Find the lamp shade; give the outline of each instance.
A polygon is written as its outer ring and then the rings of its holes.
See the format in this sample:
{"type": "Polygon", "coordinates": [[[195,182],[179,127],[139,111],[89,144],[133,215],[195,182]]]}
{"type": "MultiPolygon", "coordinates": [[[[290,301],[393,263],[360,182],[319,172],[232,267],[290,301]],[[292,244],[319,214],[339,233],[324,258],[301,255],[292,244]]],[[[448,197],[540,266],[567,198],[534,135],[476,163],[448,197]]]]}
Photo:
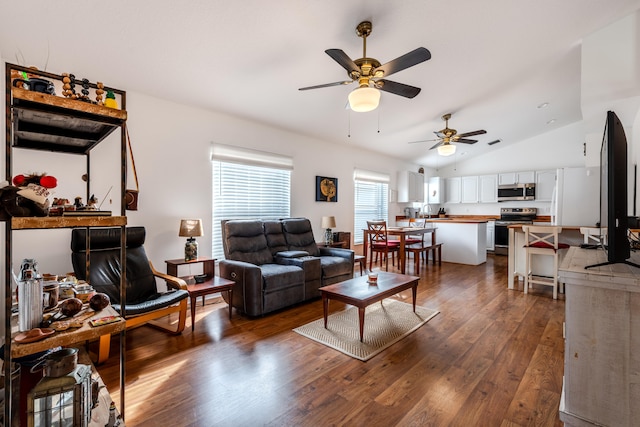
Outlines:
{"type": "Polygon", "coordinates": [[[350,107],[353,111],[360,112],[366,112],[374,110],[378,107],[380,98],[380,91],[375,88],[363,86],[355,89],[348,96],[350,107]]]}
{"type": "Polygon", "coordinates": [[[180,224],[179,237],[196,237],[203,236],[203,230],[202,223],[201,219],[182,219],[180,224]]]}
{"type": "Polygon", "coordinates": [[[437,149],[439,155],[444,156],[449,156],[454,154],[456,150],[456,146],[449,143],[438,146],[437,149]]]}
{"type": "Polygon", "coordinates": [[[322,219],[321,227],[324,229],[328,229],[335,228],[336,226],[335,216],[323,216],[322,219]]]}

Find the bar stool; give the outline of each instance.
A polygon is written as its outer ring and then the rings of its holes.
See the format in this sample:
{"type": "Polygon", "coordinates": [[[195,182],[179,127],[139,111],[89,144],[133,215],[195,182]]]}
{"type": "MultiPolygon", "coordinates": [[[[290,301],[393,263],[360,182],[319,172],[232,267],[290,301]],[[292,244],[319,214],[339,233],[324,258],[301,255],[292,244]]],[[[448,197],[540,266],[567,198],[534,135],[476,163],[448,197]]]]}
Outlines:
{"type": "Polygon", "coordinates": [[[580,233],[584,235],[584,240],[583,244],[586,246],[595,245],[607,245],[607,228],[589,227],[580,227],[580,233]]]}
{"type": "Polygon", "coordinates": [[[528,289],[531,284],[541,284],[553,287],[553,299],[557,299],[558,289],[558,250],[570,247],[569,245],[558,242],[558,235],[562,232],[562,227],[550,226],[530,226],[526,225],[522,227],[525,234],[525,242],[526,262],[524,282],[524,293],[528,294],[528,289]],[[553,266],[552,277],[544,277],[532,274],[532,257],[535,255],[543,255],[552,257],[553,261],[553,266]]]}

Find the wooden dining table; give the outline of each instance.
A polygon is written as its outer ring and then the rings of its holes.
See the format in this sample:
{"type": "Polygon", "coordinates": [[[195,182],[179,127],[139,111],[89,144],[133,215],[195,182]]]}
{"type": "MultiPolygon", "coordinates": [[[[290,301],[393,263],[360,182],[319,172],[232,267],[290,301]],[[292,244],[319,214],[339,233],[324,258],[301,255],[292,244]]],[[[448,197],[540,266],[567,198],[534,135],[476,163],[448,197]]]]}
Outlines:
{"type": "MultiPolygon", "coordinates": [[[[387,232],[388,236],[398,236],[400,242],[398,259],[399,267],[402,274],[406,274],[406,251],[405,242],[407,236],[414,236],[427,234],[431,234],[431,244],[436,245],[436,227],[387,227],[387,232]]],[[[365,265],[367,265],[367,261],[369,254],[369,235],[371,231],[368,229],[363,229],[363,252],[365,265]]]]}

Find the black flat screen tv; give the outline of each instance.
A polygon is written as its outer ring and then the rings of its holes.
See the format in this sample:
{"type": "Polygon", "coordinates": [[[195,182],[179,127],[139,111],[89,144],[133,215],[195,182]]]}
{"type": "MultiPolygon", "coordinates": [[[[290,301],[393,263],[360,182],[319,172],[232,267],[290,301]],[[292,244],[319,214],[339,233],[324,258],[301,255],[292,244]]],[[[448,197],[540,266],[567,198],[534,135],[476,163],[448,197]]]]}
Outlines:
{"type": "Polygon", "coordinates": [[[628,261],[630,257],[630,244],[628,238],[628,211],[627,202],[628,198],[627,151],[627,141],[623,126],[617,115],[612,111],[608,111],[605,126],[600,156],[600,235],[607,237],[601,240],[607,255],[607,261],[602,263],[588,266],[586,268],[619,263],[623,263],[639,267],[638,265],[628,261]],[[603,241],[607,241],[606,246],[603,241]]]}

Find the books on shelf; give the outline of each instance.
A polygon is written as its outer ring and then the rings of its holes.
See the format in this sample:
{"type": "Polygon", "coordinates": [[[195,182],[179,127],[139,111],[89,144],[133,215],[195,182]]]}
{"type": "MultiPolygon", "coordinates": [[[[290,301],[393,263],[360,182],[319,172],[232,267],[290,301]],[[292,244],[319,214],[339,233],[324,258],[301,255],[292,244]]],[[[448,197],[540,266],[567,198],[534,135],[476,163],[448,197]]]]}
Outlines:
{"type": "Polygon", "coordinates": [[[110,216],[112,215],[112,211],[90,210],[78,210],[74,211],[64,211],[61,216],[110,216]]]}

